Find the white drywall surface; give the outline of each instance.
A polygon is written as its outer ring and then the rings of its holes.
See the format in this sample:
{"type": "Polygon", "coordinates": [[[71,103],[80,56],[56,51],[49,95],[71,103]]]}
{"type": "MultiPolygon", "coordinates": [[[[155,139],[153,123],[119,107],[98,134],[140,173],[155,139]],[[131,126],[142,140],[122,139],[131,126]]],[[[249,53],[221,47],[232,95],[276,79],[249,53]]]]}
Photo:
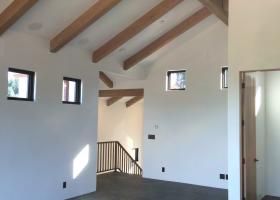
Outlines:
{"type": "Polygon", "coordinates": [[[200,24],[202,28],[198,31],[195,27],[175,42],[166,48],[175,49],[166,54],[154,65],[145,85],[144,118],[144,154],[143,159],[144,177],[149,178],[173,181],[207,186],[221,188],[227,188],[227,181],[219,179],[219,173],[227,174],[227,91],[220,90],[220,79],[221,67],[227,65],[227,27],[221,22],[212,16],[200,24]],[[186,68],[187,78],[187,87],[186,91],[166,91],[166,75],[168,70],[180,70],[186,68]],[[156,140],[148,140],[148,134],[155,134],[156,140]],[[192,38],[186,41],[187,35],[195,33],[192,38]],[[167,168],[165,173],[160,172],[162,167],[167,168]]]}
{"type": "Polygon", "coordinates": [[[279,41],[280,27],[275,25],[279,20],[279,0],[248,0],[250,1],[239,0],[229,1],[229,39],[228,37],[229,52],[228,56],[230,69],[229,75],[228,114],[228,158],[229,182],[229,200],[237,200],[241,199],[241,145],[241,134],[240,130],[241,125],[240,112],[240,72],[242,71],[266,69],[275,69],[280,68],[280,45],[279,41]]]}
{"type": "Polygon", "coordinates": [[[60,200],[95,191],[96,187],[96,145],[97,139],[98,73],[95,67],[90,61],[87,54],[77,49],[69,47],[62,50],[55,54],[49,52],[49,41],[15,32],[9,31],[0,37],[0,138],[0,155],[1,159],[0,170],[1,174],[0,189],[0,199],[19,200],[60,200]],[[36,100],[32,102],[17,101],[7,100],[7,75],[9,67],[36,71],[36,100]],[[82,79],[83,86],[82,105],[66,105],[61,103],[62,95],[62,84],[63,76],[82,79]],[[89,151],[88,163],[76,179],[73,179],[73,162],[80,151],[86,160],[86,156],[83,152],[87,152],[87,144],[89,151]],[[67,180],[67,189],[62,189],[62,182],[67,180]]]}

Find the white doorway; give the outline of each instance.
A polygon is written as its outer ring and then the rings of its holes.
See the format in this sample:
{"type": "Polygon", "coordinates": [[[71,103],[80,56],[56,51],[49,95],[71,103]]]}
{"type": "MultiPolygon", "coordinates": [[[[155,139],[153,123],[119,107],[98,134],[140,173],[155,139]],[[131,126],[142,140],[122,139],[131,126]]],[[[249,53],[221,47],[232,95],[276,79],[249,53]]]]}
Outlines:
{"type": "Polygon", "coordinates": [[[280,200],[280,177],[279,173],[280,165],[280,71],[259,71],[257,72],[246,72],[242,73],[242,93],[241,98],[242,104],[242,156],[243,160],[242,165],[242,181],[243,197],[247,200],[280,200]]]}

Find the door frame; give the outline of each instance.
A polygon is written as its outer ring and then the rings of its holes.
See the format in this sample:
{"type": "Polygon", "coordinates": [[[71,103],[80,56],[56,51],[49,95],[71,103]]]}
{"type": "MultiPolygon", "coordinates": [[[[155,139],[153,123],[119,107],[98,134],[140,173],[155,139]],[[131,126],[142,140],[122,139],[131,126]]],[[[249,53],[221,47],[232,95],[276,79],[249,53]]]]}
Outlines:
{"type": "Polygon", "coordinates": [[[245,75],[246,73],[255,72],[267,72],[280,71],[280,68],[277,69],[272,69],[254,70],[240,71],[239,74],[239,85],[240,91],[239,89],[240,99],[240,129],[241,137],[240,142],[241,146],[240,159],[240,175],[241,185],[240,183],[241,191],[241,200],[245,200],[245,174],[245,167],[244,152],[245,148],[244,143],[244,136],[245,138],[243,122],[244,118],[244,99],[245,101],[244,95],[243,82],[244,84],[245,75]]]}

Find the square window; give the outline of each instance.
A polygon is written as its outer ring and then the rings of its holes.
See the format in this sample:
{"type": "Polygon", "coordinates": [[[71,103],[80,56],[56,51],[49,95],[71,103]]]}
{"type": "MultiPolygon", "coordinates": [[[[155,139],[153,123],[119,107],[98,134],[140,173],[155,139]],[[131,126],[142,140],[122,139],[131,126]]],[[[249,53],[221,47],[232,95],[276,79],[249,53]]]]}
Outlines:
{"type": "Polygon", "coordinates": [[[31,71],[21,70],[22,69],[9,68],[8,73],[8,95],[7,99],[10,100],[17,100],[30,101],[34,101],[34,81],[35,73],[31,71]]]}
{"type": "Polygon", "coordinates": [[[77,79],[65,77],[63,79],[63,89],[62,98],[62,102],[66,104],[81,104],[81,80],[79,79],[77,79]]]}
{"type": "Polygon", "coordinates": [[[228,87],[228,67],[222,67],[221,81],[221,85],[222,89],[227,89],[228,87]]]}
{"type": "Polygon", "coordinates": [[[186,70],[179,70],[177,71],[168,71],[167,74],[167,90],[185,90],[186,88],[186,70]]]}

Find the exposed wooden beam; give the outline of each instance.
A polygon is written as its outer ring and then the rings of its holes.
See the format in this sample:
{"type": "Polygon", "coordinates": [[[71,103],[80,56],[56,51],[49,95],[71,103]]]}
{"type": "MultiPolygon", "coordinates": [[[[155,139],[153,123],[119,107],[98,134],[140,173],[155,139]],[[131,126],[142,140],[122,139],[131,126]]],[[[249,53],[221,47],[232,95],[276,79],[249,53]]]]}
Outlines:
{"type": "Polygon", "coordinates": [[[99,97],[122,97],[139,96],[144,96],[144,89],[117,89],[115,90],[99,90],[99,97]]]}
{"type": "Polygon", "coordinates": [[[99,19],[100,18],[110,10],[117,4],[122,0],[99,0],[83,14],[71,24],[51,40],[50,45],[50,51],[52,52],[56,52],[73,39],[89,26],[99,19]]]}
{"type": "Polygon", "coordinates": [[[39,1],[37,0],[14,0],[0,15],[0,35],[1,35],[10,27],[22,16],[36,3],[39,1]]]}
{"type": "Polygon", "coordinates": [[[197,24],[210,15],[211,15],[211,13],[208,9],[204,7],[191,16],[189,17],[159,38],[157,39],[134,55],[126,60],[125,59],[123,67],[126,71],[132,67],[153,53],[161,48],[165,45],[173,40],[197,24]]]}
{"type": "Polygon", "coordinates": [[[228,25],[228,14],[224,9],[224,8],[219,5],[212,0],[198,0],[214,14],[219,18],[227,25],[228,25]]]}
{"type": "Polygon", "coordinates": [[[113,97],[109,98],[106,102],[107,106],[110,106],[118,101],[124,97],[120,96],[118,97],[113,97]]]}
{"type": "Polygon", "coordinates": [[[99,77],[104,83],[105,84],[110,88],[113,88],[113,82],[104,72],[100,71],[99,73],[99,77]]]}
{"type": "Polygon", "coordinates": [[[229,4],[229,0],[223,0],[223,8],[227,14],[228,15],[229,4]]]}
{"type": "Polygon", "coordinates": [[[133,98],[126,102],[126,107],[129,107],[133,105],[142,99],[143,99],[143,96],[137,96],[133,98]]]}
{"type": "Polygon", "coordinates": [[[108,55],[116,49],[132,38],[140,32],[142,31],[173,8],[177,5],[183,1],[184,0],[164,0],[149,11],[144,15],[138,19],[133,23],[102,46],[94,52],[92,58],[93,62],[97,62],[99,61],[108,55]]]}

